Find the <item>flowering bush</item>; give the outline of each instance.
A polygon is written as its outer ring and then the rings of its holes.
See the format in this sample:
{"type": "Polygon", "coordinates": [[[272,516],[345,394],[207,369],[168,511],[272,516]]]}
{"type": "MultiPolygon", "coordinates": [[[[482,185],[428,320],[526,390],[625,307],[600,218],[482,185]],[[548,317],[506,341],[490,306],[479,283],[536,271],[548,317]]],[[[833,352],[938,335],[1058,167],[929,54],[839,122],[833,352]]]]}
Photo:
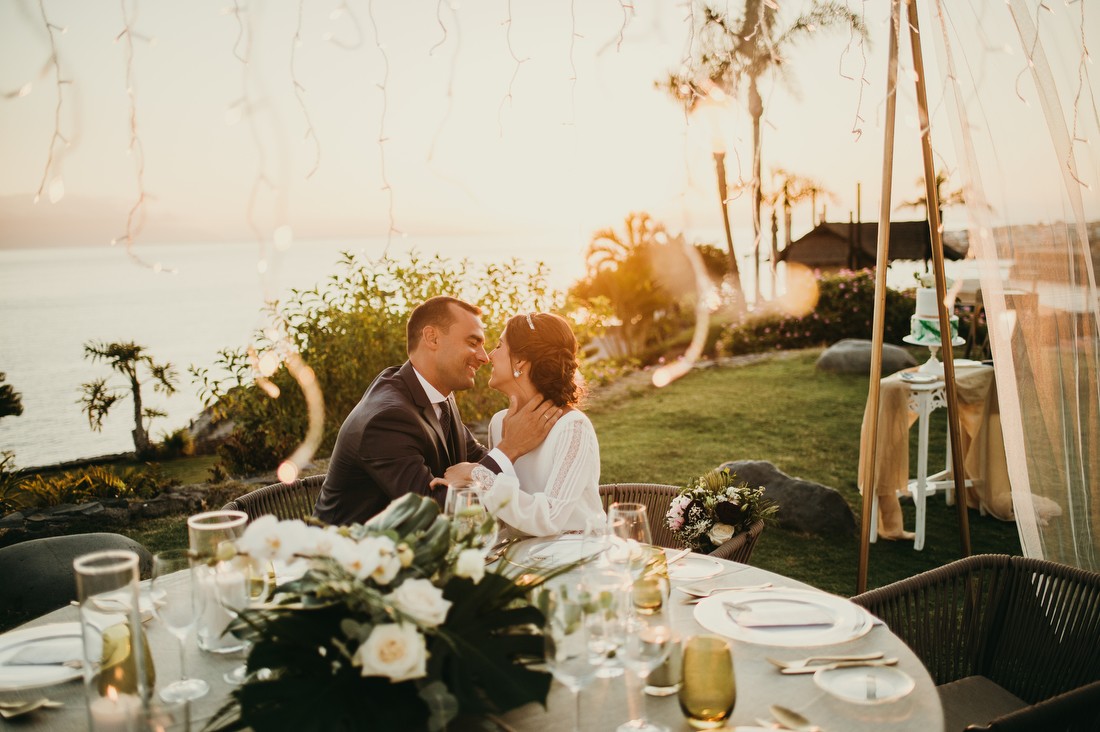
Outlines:
{"type": "Polygon", "coordinates": [[[459,713],[500,712],[534,701],[545,702],[551,676],[528,665],[542,659],[542,613],[527,601],[529,591],[570,566],[536,575],[485,570],[486,549],[477,548],[487,525],[456,535],[434,502],[410,493],[364,525],[325,528],[265,516],[253,522],[237,542],[237,550],[257,559],[309,564],[302,577],[277,586],[271,602],[241,612],[228,631],[252,642],[247,664],[249,677],[211,724],[221,729],[383,730],[442,729],[459,713]]]}
{"type": "Polygon", "coordinates": [[[779,508],[765,498],[763,486],[751,487],[745,482],[736,483],[736,475],[724,468],[713,470],[692,480],[672,501],[665,518],[666,524],[683,543],[698,552],[709,553],[739,532],[744,531],[760,520],[771,518],[779,508]]]}

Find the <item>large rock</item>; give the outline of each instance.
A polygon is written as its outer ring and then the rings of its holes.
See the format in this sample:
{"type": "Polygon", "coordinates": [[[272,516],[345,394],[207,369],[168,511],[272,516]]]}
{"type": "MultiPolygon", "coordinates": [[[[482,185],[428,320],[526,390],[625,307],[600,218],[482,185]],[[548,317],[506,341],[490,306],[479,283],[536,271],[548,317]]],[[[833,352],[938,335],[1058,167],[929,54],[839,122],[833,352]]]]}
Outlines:
{"type": "Polygon", "coordinates": [[[140,544],[119,534],[103,533],[90,533],[30,540],[0,549],[0,605],[15,611],[38,615],[66,605],[76,597],[76,590],[73,560],[81,555],[100,550],[129,550],[138,553],[140,570],[143,577],[150,577],[152,561],[150,553],[140,544]]]}
{"type": "MultiPolygon", "coordinates": [[[[871,366],[871,341],[859,339],[844,339],[834,344],[824,351],[816,362],[816,369],[828,372],[869,375],[871,366]]],[[[917,361],[906,349],[888,344],[883,344],[882,373],[885,376],[917,365],[917,361]]]]}
{"type": "Polygon", "coordinates": [[[727,468],[740,479],[752,485],[764,485],[765,496],[776,503],[779,508],[776,519],[780,527],[792,531],[825,535],[836,534],[855,535],[857,528],[856,518],[844,498],[834,489],[815,483],[786,475],[769,462],[744,460],[727,462],[720,467],[727,468]]]}

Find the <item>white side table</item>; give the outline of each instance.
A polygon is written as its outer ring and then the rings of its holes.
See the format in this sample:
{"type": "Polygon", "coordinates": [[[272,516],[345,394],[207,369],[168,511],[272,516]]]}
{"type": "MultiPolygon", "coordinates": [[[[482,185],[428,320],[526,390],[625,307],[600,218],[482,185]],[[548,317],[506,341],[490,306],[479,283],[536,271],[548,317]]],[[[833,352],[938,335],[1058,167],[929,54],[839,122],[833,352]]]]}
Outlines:
{"type": "MultiPolygon", "coordinates": [[[[945,469],[932,475],[928,475],[929,417],[934,410],[947,407],[945,383],[941,379],[930,383],[903,381],[909,389],[909,410],[918,413],[918,439],[917,478],[908,482],[908,489],[913,499],[916,511],[914,549],[922,550],[924,545],[926,520],[926,496],[944,490],[947,505],[954,505],[955,499],[950,434],[947,439],[945,469]]],[[[870,534],[871,543],[877,541],[877,519],[872,524],[870,534]]],[[[873,498],[872,515],[878,517],[878,499],[876,494],[873,498]]],[[[966,484],[971,485],[969,479],[966,484]]]]}

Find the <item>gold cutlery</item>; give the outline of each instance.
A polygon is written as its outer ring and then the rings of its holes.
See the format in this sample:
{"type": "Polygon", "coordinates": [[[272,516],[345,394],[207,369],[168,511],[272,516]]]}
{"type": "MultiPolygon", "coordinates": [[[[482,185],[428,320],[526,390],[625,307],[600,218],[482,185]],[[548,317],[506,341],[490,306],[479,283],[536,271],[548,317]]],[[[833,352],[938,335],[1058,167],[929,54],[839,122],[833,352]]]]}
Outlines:
{"type": "Polygon", "coordinates": [[[772,714],[780,724],[782,729],[791,730],[795,732],[824,732],[821,728],[813,724],[801,714],[780,705],[771,705],[769,708],[772,714]]]}
{"type": "Polygon", "coordinates": [[[780,670],[781,674],[789,675],[814,673],[819,670],[832,670],[841,668],[890,666],[898,664],[898,658],[892,657],[870,660],[842,661],[819,665],[790,668],[784,668],[780,670]]]}
{"type": "Polygon", "coordinates": [[[670,566],[679,561],[683,559],[691,553],[691,548],[686,548],[674,554],[666,560],[666,565],[670,566]]]}
{"type": "Polygon", "coordinates": [[[814,656],[798,660],[784,661],[768,657],[766,660],[781,669],[803,668],[808,666],[813,662],[831,662],[864,661],[880,659],[885,655],[880,651],[861,655],[838,655],[814,656]]]}
{"type": "Polygon", "coordinates": [[[695,598],[702,599],[709,597],[716,593],[724,591],[750,591],[770,589],[773,585],[770,583],[762,583],[764,584],[739,586],[728,586],[716,587],[704,590],[681,586],[677,587],[676,589],[695,598]]]}

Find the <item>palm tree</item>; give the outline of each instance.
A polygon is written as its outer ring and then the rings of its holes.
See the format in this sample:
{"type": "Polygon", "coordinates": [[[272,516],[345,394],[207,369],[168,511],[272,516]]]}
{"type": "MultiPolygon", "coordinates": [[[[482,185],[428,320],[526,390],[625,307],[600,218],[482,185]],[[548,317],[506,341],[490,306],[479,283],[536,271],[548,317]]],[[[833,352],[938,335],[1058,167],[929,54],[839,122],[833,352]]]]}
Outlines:
{"type": "Polygon", "coordinates": [[[808,12],[801,14],[785,28],[779,26],[778,4],[771,0],[745,0],[744,12],[738,21],[717,10],[704,5],[704,18],[698,44],[699,54],[685,72],[671,74],[663,85],[691,111],[716,88],[729,95],[735,95],[747,81],[747,106],[753,124],[753,171],[752,186],[754,241],[756,249],[756,281],[759,286],[759,268],[762,196],[761,189],[761,119],[765,108],[759,90],[759,79],[769,72],[779,72],[784,79],[789,72],[784,55],[789,48],[803,38],[821,29],[846,28],[858,33],[866,42],[870,39],[862,17],[840,2],[814,0],[808,12]]]}
{"type": "Polygon", "coordinates": [[[153,390],[169,395],[175,392],[178,375],[172,363],[156,364],[144,347],[132,342],[103,343],[91,341],[84,345],[85,357],[95,361],[104,361],[116,372],[124,376],[128,380],[127,388],[115,388],[108,385],[106,379],[100,378],[82,385],[83,394],[78,402],[87,416],[90,428],[97,432],[101,430],[103,421],[115,403],[125,398],[128,391],[132,398],[135,427],[132,432],[136,453],[139,458],[148,454],[150,450],[148,424],[153,418],[167,416],[163,411],[152,408],[143,408],[139,366],[143,366],[153,381],[153,390]]]}
{"type": "MultiPolygon", "coordinates": [[[[948,206],[965,205],[966,201],[963,189],[959,188],[946,194],[942,192],[949,179],[949,173],[945,173],[942,169],[937,169],[934,183],[935,196],[938,208],[938,218],[942,227],[943,217],[943,208],[948,206]]],[[[926,192],[913,199],[899,204],[896,209],[907,208],[923,209],[927,221],[928,215],[928,204],[926,192]]],[[[926,272],[928,267],[928,263],[932,256],[930,241],[924,257],[926,272]]],[[[925,190],[925,180],[922,176],[916,180],[916,184],[925,190]]]]}

